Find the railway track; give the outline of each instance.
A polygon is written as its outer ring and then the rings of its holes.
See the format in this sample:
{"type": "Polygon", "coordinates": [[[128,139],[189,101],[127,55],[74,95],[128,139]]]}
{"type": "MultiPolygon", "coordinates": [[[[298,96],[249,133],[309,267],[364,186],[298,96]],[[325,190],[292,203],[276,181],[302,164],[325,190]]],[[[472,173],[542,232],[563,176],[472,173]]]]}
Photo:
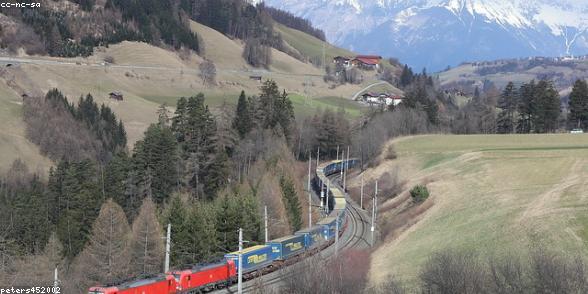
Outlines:
{"type": "MultiPolygon", "coordinates": [[[[338,248],[341,251],[352,248],[366,248],[371,245],[368,241],[369,229],[369,219],[364,211],[346,194],[346,207],[347,227],[340,238],[338,248]]],[[[244,293],[252,292],[259,289],[260,283],[264,287],[277,287],[282,281],[286,274],[291,275],[295,275],[305,271],[300,262],[298,262],[287,267],[287,274],[284,268],[255,279],[245,282],[243,288],[244,293]]],[[[326,260],[334,258],[337,251],[335,247],[337,244],[333,244],[308,258],[322,258],[326,260]]],[[[216,291],[216,293],[237,293],[237,286],[233,285],[232,287],[216,291]]],[[[340,187],[339,175],[329,177],[333,183],[337,183],[340,187]]]]}

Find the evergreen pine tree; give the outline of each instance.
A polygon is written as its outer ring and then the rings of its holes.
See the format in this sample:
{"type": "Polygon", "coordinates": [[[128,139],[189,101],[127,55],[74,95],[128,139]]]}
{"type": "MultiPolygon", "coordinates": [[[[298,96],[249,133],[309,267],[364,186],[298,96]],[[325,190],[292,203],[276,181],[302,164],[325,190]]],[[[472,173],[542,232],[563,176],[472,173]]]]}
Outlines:
{"type": "Polygon", "coordinates": [[[301,216],[302,210],[299,200],[292,181],[286,177],[282,176],[280,179],[280,184],[282,192],[283,201],[288,215],[288,218],[291,229],[293,232],[299,230],[302,226],[302,220],[301,216]]]}
{"type": "Polygon", "coordinates": [[[163,225],[165,228],[169,224],[171,224],[171,237],[173,241],[170,259],[171,266],[178,266],[183,265],[183,256],[186,244],[189,243],[190,236],[189,236],[186,228],[188,213],[186,208],[183,202],[177,194],[170,201],[165,214],[163,225]]]}
{"type": "Polygon", "coordinates": [[[245,95],[245,91],[242,91],[239,97],[235,115],[233,126],[238,132],[242,139],[246,134],[250,132],[252,128],[252,114],[250,109],[249,102],[245,95]]]}
{"type": "Polygon", "coordinates": [[[135,208],[130,202],[126,194],[127,185],[126,184],[129,173],[132,168],[131,160],[125,152],[118,152],[106,166],[104,172],[105,194],[112,198],[118,204],[122,207],[126,214],[128,219],[133,219],[135,215],[132,213],[135,208]]]}
{"type": "Polygon", "coordinates": [[[57,225],[57,233],[64,247],[65,255],[69,258],[76,256],[83,248],[90,234],[91,225],[98,214],[100,206],[103,201],[102,195],[96,170],[94,165],[89,159],[81,162],[68,164],[62,183],[58,214],[59,218],[57,225]]]}
{"type": "Polygon", "coordinates": [[[540,133],[552,132],[556,130],[558,126],[558,119],[561,111],[560,104],[560,98],[558,93],[551,81],[541,80],[536,86],[536,99],[535,112],[533,118],[533,124],[535,132],[540,133]]]}
{"type": "MultiPolygon", "coordinates": [[[[178,177],[178,171],[177,164],[178,158],[177,153],[177,143],[170,128],[156,124],[152,124],[145,133],[144,139],[136,143],[134,151],[133,160],[135,170],[138,171],[137,180],[149,183],[150,185],[143,187],[151,192],[155,203],[161,204],[166,200],[177,185],[178,177]]],[[[139,195],[143,197],[148,195],[139,195]]]]}
{"type": "Polygon", "coordinates": [[[519,91],[518,110],[519,116],[519,120],[517,124],[517,133],[529,133],[533,130],[533,126],[534,116],[536,113],[536,84],[533,79],[530,83],[526,83],[521,86],[519,91]]]}
{"type": "Polygon", "coordinates": [[[588,85],[585,80],[578,79],[575,83],[569,98],[569,109],[570,113],[568,118],[569,124],[573,129],[579,127],[583,129],[588,129],[588,85]]]}
{"type": "Polygon", "coordinates": [[[226,194],[219,198],[216,203],[216,225],[219,248],[225,252],[230,252],[235,251],[238,240],[238,236],[237,231],[238,231],[241,218],[239,208],[236,204],[233,197],[226,194]]]}
{"type": "Polygon", "coordinates": [[[405,65],[401,74],[400,79],[400,87],[404,88],[411,84],[413,80],[413,74],[411,69],[405,63],[405,65]]]}
{"type": "Polygon", "coordinates": [[[498,102],[498,106],[501,110],[498,116],[498,133],[507,134],[514,133],[516,124],[515,117],[516,113],[517,101],[517,95],[515,87],[513,83],[509,82],[502,93],[498,102]]]}

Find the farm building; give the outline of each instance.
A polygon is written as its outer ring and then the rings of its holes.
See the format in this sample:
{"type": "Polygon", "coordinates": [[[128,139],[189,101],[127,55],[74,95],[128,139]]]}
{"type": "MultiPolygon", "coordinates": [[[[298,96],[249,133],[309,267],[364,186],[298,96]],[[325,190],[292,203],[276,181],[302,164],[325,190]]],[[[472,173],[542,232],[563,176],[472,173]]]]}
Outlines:
{"type": "Polygon", "coordinates": [[[369,93],[364,93],[361,97],[362,101],[368,104],[373,105],[384,105],[389,106],[391,105],[396,106],[402,102],[402,97],[398,95],[389,94],[385,93],[381,93],[379,94],[368,92],[369,93]]]}
{"type": "Polygon", "coordinates": [[[121,92],[117,91],[112,91],[114,92],[110,92],[109,95],[110,99],[113,99],[118,101],[122,101],[123,99],[123,94],[121,92]]]}
{"type": "Polygon", "coordinates": [[[333,63],[347,67],[345,68],[356,67],[362,69],[370,70],[374,70],[379,68],[382,58],[381,56],[367,55],[359,55],[353,58],[350,58],[342,56],[338,56],[333,59],[333,63]]]}
{"type": "Polygon", "coordinates": [[[367,55],[357,55],[352,61],[351,59],[351,64],[355,67],[359,67],[363,69],[373,70],[378,69],[382,58],[381,56],[367,55]]]}
{"type": "Polygon", "coordinates": [[[351,63],[350,65],[351,58],[340,56],[338,56],[333,59],[333,63],[344,66],[345,67],[350,67],[351,63]]]}

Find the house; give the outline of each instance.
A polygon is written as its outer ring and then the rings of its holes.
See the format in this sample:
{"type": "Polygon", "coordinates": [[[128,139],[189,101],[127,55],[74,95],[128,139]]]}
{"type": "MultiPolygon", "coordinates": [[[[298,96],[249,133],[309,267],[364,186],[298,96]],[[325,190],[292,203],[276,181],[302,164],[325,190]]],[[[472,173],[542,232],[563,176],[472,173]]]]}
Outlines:
{"type": "Polygon", "coordinates": [[[381,56],[369,55],[358,55],[352,60],[351,61],[352,66],[357,67],[359,67],[363,69],[374,70],[379,68],[379,65],[382,59],[382,57],[381,56]]]}
{"type": "Polygon", "coordinates": [[[262,76],[258,75],[260,76],[254,75],[256,76],[249,76],[249,79],[257,81],[261,83],[262,81],[262,76]]]}
{"type": "Polygon", "coordinates": [[[333,63],[344,66],[345,67],[350,67],[351,63],[350,65],[351,58],[341,56],[337,56],[333,58],[333,63]]]}
{"type": "Polygon", "coordinates": [[[121,92],[117,91],[112,91],[114,92],[110,92],[109,95],[110,99],[113,99],[118,101],[122,101],[123,99],[123,94],[121,92]]]}
{"type": "Polygon", "coordinates": [[[361,97],[362,101],[368,104],[373,105],[384,105],[389,106],[391,105],[396,106],[402,102],[402,96],[384,93],[377,94],[369,92],[368,93],[364,93],[361,97]]]}

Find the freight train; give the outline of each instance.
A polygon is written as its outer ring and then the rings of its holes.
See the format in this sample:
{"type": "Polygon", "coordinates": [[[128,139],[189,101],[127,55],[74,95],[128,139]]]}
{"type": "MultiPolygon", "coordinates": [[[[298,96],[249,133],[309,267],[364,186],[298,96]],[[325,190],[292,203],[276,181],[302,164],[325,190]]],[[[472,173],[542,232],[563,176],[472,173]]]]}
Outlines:
{"type": "Polygon", "coordinates": [[[328,176],[341,172],[341,170],[355,167],[358,162],[356,159],[332,161],[319,165],[316,170],[317,177],[313,180],[313,185],[319,194],[323,196],[321,200],[328,211],[327,216],[311,227],[296,232],[292,235],[269,241],[262,245],[258,245],[243,249],[242,251],[226,254],[221,262],[182,270],[173,271],[153,277],[139,279],[115,285],[90,288],[88,294],[160,294],[201,293],[227,287],[237,282],[238,271],[242,271],[243,279],[247,280],[273,271],[313,255],[327,247],[334,242],[336,234],[341,234],[346,227],[345,218],[346,203],[345,191],[330,182],[328,176]],[[238,262],[239,254],[242,254],[242,265],[239,269],[238,262]]]}

